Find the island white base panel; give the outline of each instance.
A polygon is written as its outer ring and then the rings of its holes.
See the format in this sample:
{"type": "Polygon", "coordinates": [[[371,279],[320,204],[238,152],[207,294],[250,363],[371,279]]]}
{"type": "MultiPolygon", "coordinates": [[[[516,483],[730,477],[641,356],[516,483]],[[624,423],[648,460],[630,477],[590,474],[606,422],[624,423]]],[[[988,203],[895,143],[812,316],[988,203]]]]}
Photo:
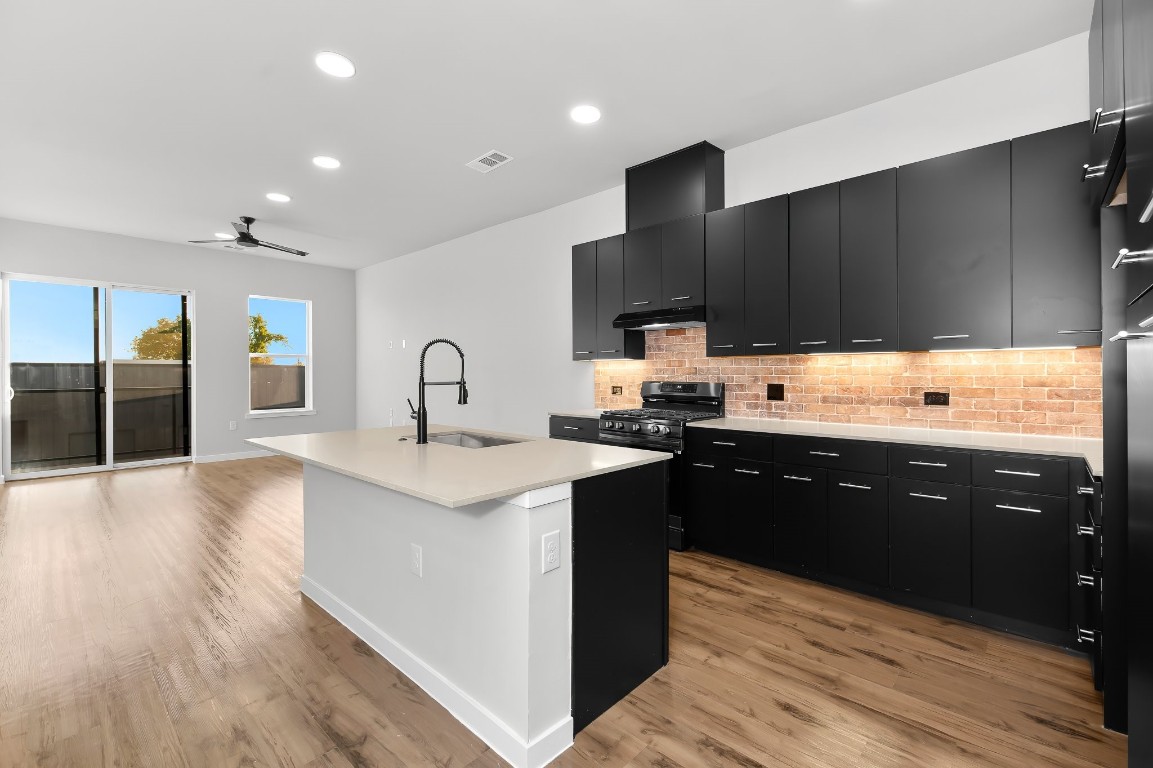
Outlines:
{"type": "Polygon", "coordinates": [[[301,591],[400,670],[516,768],[540,768],[572,745],[571,690],[571,502],[567,483],[535,494],[452,509],[319,468],[305,465],[305,573],[301,578],[301,591]],[[562,568],[542,574],[541,535],[560,529],[562,568]],[[423,547],[422,576],[411,573],[410,544],[423,547]]]}

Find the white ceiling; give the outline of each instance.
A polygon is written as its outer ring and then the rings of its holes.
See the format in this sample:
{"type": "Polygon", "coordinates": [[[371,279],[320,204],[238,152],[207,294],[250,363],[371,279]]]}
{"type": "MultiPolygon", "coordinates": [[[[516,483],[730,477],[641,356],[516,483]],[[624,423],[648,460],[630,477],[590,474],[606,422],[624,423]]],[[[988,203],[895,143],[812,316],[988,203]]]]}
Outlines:
{"type": "MultiPolygon", "coordinates": [[[[241,215],[256,216],[255,235],[312,252],[308,261],[356,269],[622,184],[626,167],[704,139],[726,149],[989,64],[1088,30],[1092,0],[492,0],[198,0],[184,3],[0,0],[0,216],[175,242],[211,237],[241,215]],[[318,71],[312,57],[324,48],[344,52],[359,68],[354,78],[339,81],[318,71]],[[493,148],[513,155],[514,162],[483,176],[464,164],[493,148]],[[567,111],[581,102],[598,105],[605,117],[592,127],[573,124],[567,111]],[[335,156],[345,163],[337,172],[318,169],[309,160],[320,153],[335,156]],[[293,195],[291,204],[274,204],[263,198],[272,189],[293,195]]],[[[260,249],[261,256],[297,258],[260,249]]]]}

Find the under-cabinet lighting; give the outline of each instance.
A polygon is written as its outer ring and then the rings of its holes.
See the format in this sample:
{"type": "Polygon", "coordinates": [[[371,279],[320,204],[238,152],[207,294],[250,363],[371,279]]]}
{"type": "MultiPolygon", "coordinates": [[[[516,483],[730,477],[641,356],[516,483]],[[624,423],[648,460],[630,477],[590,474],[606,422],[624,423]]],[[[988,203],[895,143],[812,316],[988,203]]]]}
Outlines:
{"type": "Polygon", "coordinates": [[[312,159],[312,161],[315,165],[321,168],[328,169],[336,169],[341,167],[341,162],[335,158],[327,156],[317,156],[312,159]]]}
{"type": "Polygon", "coordinates": [[[651,330],[665,328],[669,327],[673,324],[669,323],[655,323],[638,327],[641,330],[651,330]]]}
{"type": "Polygon", "coordinates": [[[271,192],[266,194],[266,198],[271,201],[282,203],[290,202],[291,197],[285,194],[277,192],[271,192]]]}
{"type": "Polygon", "coordinates": [[[355,73],[355,68],[351,60],[341,54],[329,51],[324,51],[317,54],[315,58],[315,63],[324,72],[332,76],[340,78],[347,78],[352,77],[355,73]]]}

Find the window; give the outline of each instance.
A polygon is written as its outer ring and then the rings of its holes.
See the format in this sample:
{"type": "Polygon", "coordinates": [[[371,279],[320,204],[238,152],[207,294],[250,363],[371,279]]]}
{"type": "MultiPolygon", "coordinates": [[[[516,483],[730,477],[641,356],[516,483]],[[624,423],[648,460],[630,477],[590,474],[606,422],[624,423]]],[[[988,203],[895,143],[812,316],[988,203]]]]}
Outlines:
{"type": "Polygon", "coordinates": [[[249,309],[250,415],[257,416],[291,413],[311,412],[312,404],[311,379],[311,302],[307,301],[257,296],[249,296],[249,309]]]}

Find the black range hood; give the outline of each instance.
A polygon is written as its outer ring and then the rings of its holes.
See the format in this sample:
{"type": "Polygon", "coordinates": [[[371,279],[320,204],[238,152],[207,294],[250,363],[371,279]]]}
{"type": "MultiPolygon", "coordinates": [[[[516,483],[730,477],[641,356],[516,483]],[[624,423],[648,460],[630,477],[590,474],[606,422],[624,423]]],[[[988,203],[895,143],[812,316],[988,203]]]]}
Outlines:
{"type": "Polygon", "coordinates": [[[630,330],[656,330],[674,328],[680,328],[701,327],[705,325],[705,306],[685,306],[639,312],[624,313],[617,316],[612,323],[614,328],[630,330]]]}

